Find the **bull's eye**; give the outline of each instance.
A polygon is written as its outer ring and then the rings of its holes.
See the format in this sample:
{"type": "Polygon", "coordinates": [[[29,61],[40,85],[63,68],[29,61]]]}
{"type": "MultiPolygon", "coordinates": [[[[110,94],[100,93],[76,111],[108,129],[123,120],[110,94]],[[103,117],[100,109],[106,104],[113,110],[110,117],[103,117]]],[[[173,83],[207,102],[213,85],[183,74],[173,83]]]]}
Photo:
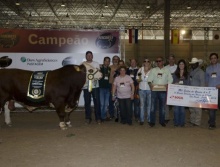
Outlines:
{"type": "Polygon", "coordinates": [[[87,71],[90,73],[93,73],[93,69],[91,69],[87,71]]]}

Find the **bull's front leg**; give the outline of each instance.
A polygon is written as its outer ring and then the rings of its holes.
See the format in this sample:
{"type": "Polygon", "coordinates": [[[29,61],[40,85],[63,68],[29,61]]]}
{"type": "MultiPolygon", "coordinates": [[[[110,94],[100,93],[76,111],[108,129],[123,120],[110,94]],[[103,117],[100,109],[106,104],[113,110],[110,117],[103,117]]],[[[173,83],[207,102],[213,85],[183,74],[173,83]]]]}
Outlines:
{"type": "Polygon", "coordinates": [[[8,108],[9,102],[6,102],[4,106],[4,114],[6,126],[7,124],[10,128],[12,125],[11,120],[9,106],[8,108]]]}
{"type": "Polygon", "coordinates": [[[60,121],[59,126],[61,129],[62,130],[66,130],[67,128],[65,121],[65,105],[61,105],[57,107],[55,105],[56,111],[57,113],[60,121]]]}
{"type": "Polygon", "coordinates": [[[7,105],[5,105],[5,121],[6,125],[7,125],[11,127],[12,126],[11,119],[11,111],[9,110],[7,105]]]}
{"type": "Polygon", "coordinates": [[[67,127],[72,127],[72,125],[70,119],[70,115],[72,111],[70,112],[66,112],[65,115],[65,123],[67,127]]]}
{"type": "Polygon", "coordinates": [[[70,106],[73,108],[69,108],[65,109],[65,122],[68,127],[72,127],[72,125],[70,119],[70,115],[78,106],[78,101],[77,101],[73,104],[75,105],[70,106]]]}

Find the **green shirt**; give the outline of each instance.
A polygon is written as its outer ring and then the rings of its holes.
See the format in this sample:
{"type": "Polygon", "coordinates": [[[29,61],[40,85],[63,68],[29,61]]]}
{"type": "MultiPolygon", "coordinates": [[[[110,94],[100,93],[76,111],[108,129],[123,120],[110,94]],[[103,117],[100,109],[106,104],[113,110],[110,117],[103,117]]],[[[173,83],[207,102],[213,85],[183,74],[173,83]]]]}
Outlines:
{"type": "Polygon", "coordinates": [[[163,85],[170,84],[174,81],[173,80],[172,76],[168,68],[163,67],[161,70],[159,67],[156,67],[152,69],[148,77],[147,83],[148,82],[150,82],[154,85],[163,85]]]}

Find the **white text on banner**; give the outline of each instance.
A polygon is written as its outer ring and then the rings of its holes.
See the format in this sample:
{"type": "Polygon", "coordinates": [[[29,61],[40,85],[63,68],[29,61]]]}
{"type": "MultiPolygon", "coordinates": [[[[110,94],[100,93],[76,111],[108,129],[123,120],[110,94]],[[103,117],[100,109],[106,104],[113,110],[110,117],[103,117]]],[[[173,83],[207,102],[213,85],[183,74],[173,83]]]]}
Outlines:
{"type": "Polygon", "coordinates": [[[190,107],[204,108],[217,109],[218,107],[218,89],[217,89],[214,87],[199,87],[182,85],[170,84],[168,85],[167,98],[167,105],[172,105],[190,107]]]}

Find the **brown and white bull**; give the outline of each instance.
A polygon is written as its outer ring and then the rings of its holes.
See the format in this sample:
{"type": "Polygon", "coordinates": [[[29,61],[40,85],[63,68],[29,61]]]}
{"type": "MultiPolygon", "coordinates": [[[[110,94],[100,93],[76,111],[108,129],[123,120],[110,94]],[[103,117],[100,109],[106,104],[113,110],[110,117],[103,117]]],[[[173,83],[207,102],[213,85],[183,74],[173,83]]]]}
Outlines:
{"type": "Polygon", "coordinates": [[[19,103],[26,106],[40,107],[45,106],[53,106],[58,114],[60,122],[59,125],[61,129],[66,129],[67,127],[71,127],[70,117],[70,113],[78,106],[78,102],[83,86],[88,78],[99,80],[102,76],[101,72],[91,66],[87,63],[83,63],[83,64],[79,66],[75,65],[68,65],[58,69],[48,72],[45,87],[45,100],[41,102],[32,102],[27,99],[27,95],[28,87],[31,75],[32,75],[32,71],[23,70],[19,69],[0,69],[0,111],[5,110],[5,123],[10,124],[11,122],[9,109],[6,107],[4,107],[7,101],[14,100],[19,103]]]}

